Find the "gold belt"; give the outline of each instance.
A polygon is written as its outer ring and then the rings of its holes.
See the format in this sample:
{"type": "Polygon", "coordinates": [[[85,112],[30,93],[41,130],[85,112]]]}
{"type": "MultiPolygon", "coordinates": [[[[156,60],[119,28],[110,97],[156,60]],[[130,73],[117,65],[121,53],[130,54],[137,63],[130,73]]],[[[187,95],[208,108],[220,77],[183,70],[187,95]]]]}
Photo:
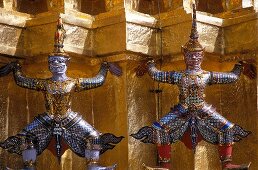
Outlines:
{"type": "Polygon", "coordinates": [[[185,109],[191,110],[194,111],[202,109],[204,105],[204,102],[196,104],[194,104],[186,105],[188,104],[181,104],[184,108],[185,109]]]}
{"type": "Polygon", "coordinates": [[[61,111],[63,112],[58,111],[54,112],[48,111],[47,112],[54,120],[59,121],[60,121],[68,116],[71,111],[70,107],[69,109],[63,110],[61,111]]]}

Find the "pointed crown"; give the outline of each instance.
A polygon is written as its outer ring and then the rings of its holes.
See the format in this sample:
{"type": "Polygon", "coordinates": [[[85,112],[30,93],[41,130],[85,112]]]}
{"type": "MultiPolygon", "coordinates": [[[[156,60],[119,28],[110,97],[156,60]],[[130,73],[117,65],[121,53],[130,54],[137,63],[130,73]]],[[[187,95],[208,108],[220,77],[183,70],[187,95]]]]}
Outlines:
{"type": "Polygon", "coordinates": [[[66,32],[64,28],[62,19],[60,16],[57,22],[57,24],[54,41],[54,48],[53,52],[49,55],[49,57],[56,56],[61,56],[66,58],[69,59],[69,55],[66,53],[65,52],[63,48],[64,47],[63,42],[64,44],[64,40],[66,37],[66,32]]]}
{"type": "Polygon", "coordinates": [[[198,39],[199,37],[197,29],[196,16],[196,7],[194,3],[192,4],[193,8],[193,12],[192,27],[191,32],[189,38],[190,36],[190,40],[183,46],[182,47],[183,51],[186,52],[194,52],[203,51],[203,47],[202,46],[199,42],[198,39]]]}

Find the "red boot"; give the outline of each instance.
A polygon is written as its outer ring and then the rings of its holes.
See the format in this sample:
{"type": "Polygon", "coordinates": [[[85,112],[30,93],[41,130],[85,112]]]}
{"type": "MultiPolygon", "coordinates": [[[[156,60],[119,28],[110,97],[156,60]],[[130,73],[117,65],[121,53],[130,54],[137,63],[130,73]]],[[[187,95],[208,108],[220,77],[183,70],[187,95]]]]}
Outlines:
{"type": "Polygon", "coordinates": [[[219,146],[218,150],[219,150],[220,157],[222,165],[222,169],[225,170],[248,170],[251,163],[247,164],[238,165],[232,164],[232,146],[222,145],[224,146],[219,146]]]}
{"type": "Polygon", "coordinates": [[[171,148],[170,144],[167,144],[163,145],[159,145],[157,146],[159,158],[159,162],[162,168],[165,168],[170,169],[171,167],[171,161],[170,163],[171,155],[171,148]]]}

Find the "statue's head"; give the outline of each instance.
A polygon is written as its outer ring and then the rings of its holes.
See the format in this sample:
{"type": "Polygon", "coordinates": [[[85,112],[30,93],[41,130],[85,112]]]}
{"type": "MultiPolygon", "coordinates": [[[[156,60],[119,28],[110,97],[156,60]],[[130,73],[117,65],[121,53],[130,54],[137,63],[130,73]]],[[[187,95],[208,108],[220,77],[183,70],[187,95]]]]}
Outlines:
{"type": "Polygon", "coordinates": [[[201,64],[203,60],[204,54],[203,48],[201,46],[197,40],[197,42],[196,44],[191,42],[191,41],[192,40],[188,41],[186,45],[182,47],[182,51],[184,56],[184,59],[187,69],[199,69],[201,68],[201,64]],[[191,46],[193,47],[190,47],[191,46]]]}
{"type": "Polygon", "coordinates": [[[197,31],[196,18],[196,13],[195,4],[193,4],[193,16],[192,27],[190,36],[190,40],[183,46],[182,47],[182,51],[186,65],[187,69],[200,69],[204,54],[204,49],[198,40],[199,36],[197,31]]]}
{"type": "Polygon", "coordinates": [[[64,56],[49,56],[48,61],[49,65],[49,69],[52,74],[62,74],[66,73],[67,69],[67,64],[69,60],[69,58],[64,56]]]}
{"type": "Polygon", "coordinates": [[[66,72],[67,68],[67,64],[70,59],[69,55],[66,53],[65,52],[63,48],[64,47],[63,43],[66,36],[66,31],[65,31],[61,17],[60,17],[57,22],[57,29],[55,33],[55,39],[54,49],[52,53],[48,56],[49,69],[52,74],[55,75],[59,74],[63,74],[66,72]]]}

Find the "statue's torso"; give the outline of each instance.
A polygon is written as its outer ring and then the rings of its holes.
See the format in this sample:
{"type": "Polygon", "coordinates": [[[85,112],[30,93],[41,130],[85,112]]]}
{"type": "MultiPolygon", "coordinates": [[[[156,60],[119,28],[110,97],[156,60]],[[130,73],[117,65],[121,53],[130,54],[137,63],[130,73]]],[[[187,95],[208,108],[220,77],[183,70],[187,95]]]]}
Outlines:
{"type": "Polygon", "coordinates": [[[184,72],[182,72],[181,80],[179,81],[178,85],[180,93],[179,97],[180,103],[186,107],[190,108],[193,107],[202,107],[204,103],[205,94],[204,93],[205,85],[206,87],[209,77],[209,72],[203,71],[202,73],[196,74],[192,74],[184,72]]]}
{"type": "Polygon", "coordinates": [[[67,115],[71,110],[71,93],[74,91],[76,83],[76,80],[74,79],[69,78],[68,80],[62,81],[57,81],[47,80],[45,85],[46,87],[46,91],[44,92],[46,109],[48,114],[55,117],[56,118],[61,118],[67,115]]]}

